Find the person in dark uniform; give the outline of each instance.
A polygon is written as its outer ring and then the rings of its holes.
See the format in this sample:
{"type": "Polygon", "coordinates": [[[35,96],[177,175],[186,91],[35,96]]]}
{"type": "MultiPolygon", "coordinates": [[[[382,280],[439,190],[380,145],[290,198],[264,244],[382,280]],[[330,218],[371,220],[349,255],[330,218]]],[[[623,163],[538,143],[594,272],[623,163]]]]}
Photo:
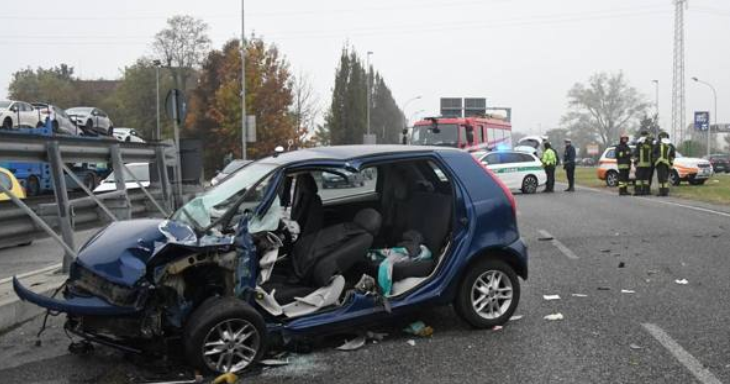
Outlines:
{"type": "MultiPolygon", "coordinates": [[[[653,181],[655,170],[654,158],[652,158],[651,164],[648,173],[647,181],[648,180],[647,186],[647,190],[646,195],[651,195],[651,188],[653,181]]],[[[649,131],[647,140],[652,144],[652,157],[654,154],[654,149],[660,139],[655,139],[651,131],[649,131]]]]}
{"type": "Polygon", "coordinates": [[[676,154],[675,148],[669,139],[669,135],[665,132],[661,132],[658,137],[657,143],[654,147],[653,157],[659,185],[659,191],[658,196],[663,197],[668,196],[669,190],[669,175],[671,171],[676,154]]]}
{"type": "Polygon", "coordinates": [[[544,149],[541,160],[547,176],[547,180],[544,192],[546,193],[550,193],[554,192],[555,176],[555,169],[557,165],[558,161],[558,157],[556,151],[552,148],[550,143],[546,141],[544,144],[544,149]]]}
{"type": "Polygon", "coordinates": [[[569,186],[565,191],[568,192],[574,192],[575,173],[576,159],[576,151],[572,144],[572,140],[566,137],[565,142],[565,149],[563,157],[563,167],[566,172],[566,174],[569,186]]]}
{"type": "Polygon", "coordinates": [[[621,135],[619,144],[615,150],[619,175],[619,179],[618,183],[620,196],[625,196],[630,195],[628,191],[629,177],[632,160],[631,161],[632,155],[631,149],[628,143],[629,139],[628,135],[624,133],[621,135]]]}
{"type": "Polygon", "coordinates": [[[636,147],[634,155],[636,168],[635,174],[636,172],[635,196],[644,196],[650,194],[649,185],[649,178],[651,169],[653,150],[653,144],[650,139],[648,131],[642,131],[641,135],[637,141],[636,147]]]}

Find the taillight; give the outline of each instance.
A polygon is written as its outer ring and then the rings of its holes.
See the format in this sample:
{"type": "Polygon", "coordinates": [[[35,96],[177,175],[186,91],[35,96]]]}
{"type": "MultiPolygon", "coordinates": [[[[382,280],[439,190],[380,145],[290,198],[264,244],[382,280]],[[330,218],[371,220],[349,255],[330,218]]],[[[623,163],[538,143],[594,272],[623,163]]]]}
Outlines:
{"type": "Polygon", "coordinates": [[[483,163],[476,158],[472,156],[473,160],[499,185],[502,190],[509,201],[513,211],[513,215],[517,216],[516,215],[517,208],[516,207],[516,201],[514,196],[508,187],[483,163]]]}

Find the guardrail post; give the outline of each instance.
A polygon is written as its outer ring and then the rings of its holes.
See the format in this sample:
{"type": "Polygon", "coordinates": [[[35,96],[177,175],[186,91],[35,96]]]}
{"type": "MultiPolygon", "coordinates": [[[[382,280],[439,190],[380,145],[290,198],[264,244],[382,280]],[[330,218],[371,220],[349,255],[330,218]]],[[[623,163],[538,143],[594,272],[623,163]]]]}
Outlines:
{"type": "Polygon", "coordinates": [[[174,211],[174,203],[173,203],[171,186],[169,176],[167,170],[167,166],[165,156],[165,149],[159,146],[155,149],[156,159],[155,164],[157,168],[157,173],[161,187],[162,192],[163,200],[168,211],[174,211]]]}
{"type": "Polygon", "coordinates": [[[131,219],[132,208],[126,187],[126,178],[124,174],[125,168],[122,159],[118,143],[110,146],[110,151],[113,171],[114,173],[116,187],[117,191],[123,191],[123,201],[124,207],[117,212],[118,217],[122,220],[127,220],[131,219]]]}
{"type": "MultiPolygon", "coordinates": [[[[58,205],[58,211],[59,225],[64,243],[72,250],[76,250],[73,229],[71,221],[71,208],[69,202],[66,183],[63,171],[63,164],[60,152],[58,141],[52,141],[47,144],[47,154],[49,162],[56,200],[58,205]]],[[[65,250],[62,266],[62,272],[67,273],[73,260],[76,255],[65,250]]]]}

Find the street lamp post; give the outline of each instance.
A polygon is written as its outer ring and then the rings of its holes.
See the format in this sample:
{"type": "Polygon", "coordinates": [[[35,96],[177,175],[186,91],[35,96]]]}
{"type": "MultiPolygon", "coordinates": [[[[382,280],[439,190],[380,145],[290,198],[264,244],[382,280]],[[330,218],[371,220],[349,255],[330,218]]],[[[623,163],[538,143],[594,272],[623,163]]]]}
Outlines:
{"type": "Polygon", "coordinates": [[[247,160],[247,131],[246,94],[245,62],[246,57],[245,36],[244,22],[245,18],[244,4],[244,0],[241,0],[241,73],[241,106],[242,110],[241,114],[242,148],[242,159],[247,160]]]}
{"type": "Polygon", "coordinates": [[[366,60],[367,64],[366,77],[367,87],[366,85],[367,99],[366,118],[367,132],[369,138],[370,132],[370,123],[371,95],[370,72],[370,58],[373,53],[372,51],[368,51],[366,60]]]}
{"type": "MultiPolygon", "coordinates": [[[[709,83],[701,80],[696,77],[693,77],[692,80],[698,83],[703,84],[707,86],[712,90],[714,98],[714,115],[713,120],[716,126],[717,124],[717,96],[716,89],[709,83]]],[[[708,128],[707,137],[707,152],[708,158],[711,154],[711,132],[712,124],[709,124],[708,128]]]]}
{"type": "Polygon", "coordinates": [[[651,81],[655,84],[655,102],[656,124],[656,128],[655,137],[658,137],[660,123],[659,125],[660,120],[659,115],[660,117],[659,104],[659,80],[655,80],[651,81]]]}
{"type": "Polygon", "coordinates": [[[161,139],[161,131],[160,108],[160,84],[159,71],[161,64],[161,60],[154,60],[153,63],[155,67],[156,77],[156,135],[155,139],[159,142],[161,139]]]}

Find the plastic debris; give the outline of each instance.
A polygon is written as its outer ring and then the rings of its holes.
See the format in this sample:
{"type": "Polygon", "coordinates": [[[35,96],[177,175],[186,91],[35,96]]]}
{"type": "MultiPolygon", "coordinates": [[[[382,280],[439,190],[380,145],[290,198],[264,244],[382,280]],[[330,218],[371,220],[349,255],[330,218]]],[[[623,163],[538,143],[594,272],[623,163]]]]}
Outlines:
{"type": "Polygon", "coordinates": [[[289,363],[289,359],[264,359],[259,362],[261,365],[274,367],[288,365],[289,363]]]}
{"type": "Polygon", "coordinates": [[[609,291],[611,289],[608,287],[598,287],[597,290],[605,291],[609,291]]]}
{"type": "Polygon", "coordinates": [[[560,296],[558,295],[543,295],[544,300],[548,301],[559,300],[560,300],[560,296]]]}
{"type": "Polygon", "coordinates": [[[381,333],[369,331],[366,334],[367,339],[375,341],[381,341],[386,337],[388,336],[388,333],[381,333]]]}
{"type": "Polygon", "coordinates": [[[588,295],[579,293],[575,293],[571,294],[571,296],[576,297],[583,298],[588,297],[588,295]]]}
{"type": "Polygon", "coordinates": [[[494,326],[492,329],[492,331],[501,331],[503,328],[503,326],[502,326],[496,325],[498,326],[494,326]]]}
{"type": "Polygon", "coordinates": [[[238,380],[238,376],[232,373],[227,373],[219,376],[215,378],[212,382],[212,384],[232,384],[236,383],[238,380]]]}
{"type": "Polygon", "coordinates": [[[360,336],[348,341],[347,341],[342,345],[336,348],[339,350],[346,351],[351,351],[356,350],[364,346],[367,340],[365,336],[360,336]]]}
{"type": "Polygon", "coordinates": [[[634,344],[633,343],[629,345],[630,348],[634,350],[639,350],[644,348],[636,344],[634,344]]]}
{"type": "Polygon", "coordinates": [[[674,281],[676,282],[674,283],[681,285],[686,285],[688,284],[688,280],[686,279],[679,279],[674,281]]]}
{"type": "Polygon", "coordinates": [[[604,253],[610,253],[611,251],[611,249],[603,249],[599,252],[604,253]]]}
{"type": "Polygon", "coordinates": [[[628,294],[633,294],[636,292],[633,290],[629,290],[623,289],[622,288],[621,293],[628,294]]]}
{"type": "Polygon", "coordinates": [[[538,241],[550,241],[554,240],[554,237],[550,236],[546,236],[542,237],[540,237],[539,236],[538,241]]]}
{"type": "Polygon", "coordinates": [[[625,264],[624,262],[620,262],[618,266],[618,268],[625,268],[625,264]]]}
{"type": "Polygon", "coordinates": [[[411,339],[406,342],[406,343],[411,346],[415,346],[416,344],[417,343],[413,340],[411,339]]]}
{"type": "Polygon", "coordinates": [[[525,316],[521,315],[516,315],[512,316],[509,320],[510,321],[516,321],[520,320],[525,316]]]}
{"type": "Polygon", "coordinates": [[[432,327],[426,325],[421,321],[417,321],[413,323],[406,327],[403,331],[409,334],[421,337],[429,337],[433,335],[434,331],[432,327]]]}
{"type": "Polygon", "coordinates": [[[564,317],[561,313],[557,313],[555,314],[551,314],[544,317],[545,320],[552,321],[560,321],[564,319],[564,317]]]}

